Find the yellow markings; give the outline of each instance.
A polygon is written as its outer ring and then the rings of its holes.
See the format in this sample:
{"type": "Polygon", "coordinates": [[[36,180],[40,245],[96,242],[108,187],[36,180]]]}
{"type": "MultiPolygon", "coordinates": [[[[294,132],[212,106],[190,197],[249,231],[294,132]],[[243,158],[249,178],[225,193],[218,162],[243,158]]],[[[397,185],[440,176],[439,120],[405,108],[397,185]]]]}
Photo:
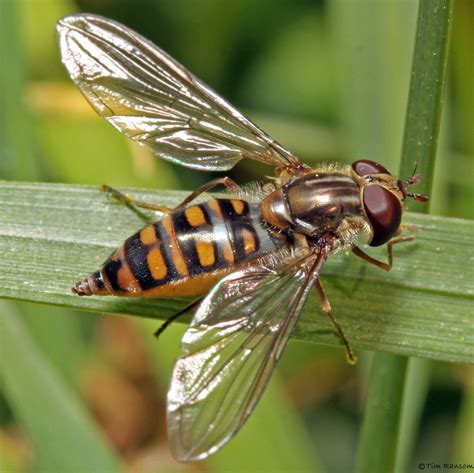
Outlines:
{"type": "Polygon", "coordinates": [[[172,259],[177,271],[184,276],[188,276],[188,269],[180,248],[176,238],[176,235],[171,216],[165,215],[162,220],[162,224],[164,229],[167,233],[169,237],[171,250],[172,259]]]}
{"type": "MultiPolygon", "coordinates": [[[[228,234],[226,239],[221,239],[218,244],[219,244],[222,250],[223,254],[225,260],[231,263],[235,262],[234,261],[234,255],[230,241],[228,234]]],[[[216,199],[212,199],[207,202],[208,208],[213,212],[217,218],[221,220],[225,220],[222,214],[222,212],[218,203],[216,199]]]]}
{"type": "Polygon", "coordinates": [[[124,245],[122,244],[117,250],[114,254],[111,255],[111,259],[114,261],[118,261],[124,258],[124,245]]]}
{"type": "Polygon", "coordinates": [[[153,278],[159,280],[164,279],[167,275],[168,271],[164,260],[161,252],[159,248],[152,248],[148,253],[147,257],[147,261],[149,269],[153,278]]]}
{"type": "Polygon", "coordinates": [[[233,207],[235,212],[240,215],[241,214],[243,213],[245,208],[245,204],[243,201],[239,200],[232,199],[230,201],[233,207]]]}
{"type": "Polygon", "coordinates": [[[256,250],[256,242],[253,234],[248,230],[244,228],[243,227],[242,234],[244,247],[245,255],[249,255],[255,252],[256,250]]]}
{"type": "Polygon", "coordinates": [[[193,206],[185,209],[185,215],[189,224],[194,227],[198,227],[204,225],[206,222],[206,218],[204,213],[201,208],[197,206],[193,206]]]}
{"type": "Polygon", "coordinates": [[[214,248],[212,242],[200,241],[196,241],[196,249],[201,266],[210,266],[215,263],[216,259],[214,248]]]}
{"type": "Polygon", "coordinates": [[[156,240],[156,234],[155,229],[153,225],[148,225],[140,231],[140,238],[141,242],[145,245],[149,245],[154,243],[156,240]]]}
{"type": "Polygon", "coordinates": [[[155,297],[175,297],[200,295],[204,294],[210,290],[215,284],[219,280],[230,272],[234,268],[228,268],[221,270],[213,271],[199,275],[187,278],[178,282],[172,282],[168,284],[161,285],[143,292],[142,297],[150,298],[155,297]]]}
{"type": "Polygon", "coordinates": [[[223,220],[223,215],[217,200],[215,199],[211,199],[207,202],[207,206],[216,214],[217,218],[223,220]]]}
{"type": "Polygon", "coordinates": [[[122,290],[133,292],[141,291],[142,290],[138,282],[134,276],[128,264],[123,264],[117,273],[117,280],[119,285],[122,290]]]}

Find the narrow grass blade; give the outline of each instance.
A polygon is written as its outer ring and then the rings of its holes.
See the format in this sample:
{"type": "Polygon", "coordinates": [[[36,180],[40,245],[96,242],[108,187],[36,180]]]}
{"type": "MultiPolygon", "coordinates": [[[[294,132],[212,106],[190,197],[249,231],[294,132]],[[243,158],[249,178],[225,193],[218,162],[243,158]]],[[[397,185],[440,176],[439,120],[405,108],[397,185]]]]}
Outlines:
{"type": "Polygon", "coordinates": [[[118,461],[113,453],[99,434],[88,414],[71,390],[65,384],[32,340],[13,305],[5,301],[0,301],[1,329],[0,334],[0,374],[5,395],[23,427],[35,446],[36,457],[35,462],[38,471],[85,472],[116,472],[121,471],[118,461]]]}
{"type": "Polygon", "coordinates": [[[456,431],[453,456],[452,461],[457,464],[473,464],[473,453],[472,444],[474,437],[474,387],[472,381],[474,378],[474,367],[470,366],[465,372],[464,385],[464,396],[460,414],[456,431]]]}
{"type": "Polygon", "coordinates": [[[32,124],[23,100],[23,92],[25,85],[23,53],[17,28],[19,21],[18,6],[17,2],[4,1],[0,3],[0,56],[3,60],[0,72],[0,177],[8,176],[15,179],[34,179],[37,175],[37,164],[32,139],[32,124]]]}
{"type": "Polygon", "coordinates": [[[365,414],[355,471],[360,472],[377,472],[382,471],[388,473],[394,471],[398,444],[400,407],[402,403],[405,383],[405,372],[407,367],[408,359],[404,357],[399,357],[389,354],[381,353],[374,357],[372,368],[371,378],[365,410],[365,414]],[[379,394],[385,392],[384,396],[379,394]]]}
{"type": "MultiPolygon", "coordinates": [[[[406,120],[400,175],[410,175],[411,168],[415,162],[424,178],[423,192],[431,193],[445,80],[452,6],[450,0],[421,0],[419,6],[416,40],[406,120]]],[[[388,472],[400,470],[407,465],[412,445],[405,439],[413,437],[417,427],[416,419],[421,408],[420,396],[414,396],[415,388],[409,385],[408,373],[410,369],[427,373],[427,368],[418,365],[416,361],[391,355],[375,354],[365,416],[361,434],[356,467],[356,472],[381,471],[388,472]],[[377,452],[374,456],[373,442],[377,442],[377,452]]],[[[426,212],[429,207],[425,206],[420,209],[426,212]]]]}
{"type": "MultiPolygon", "coordinates": [[[[423,177],[423,182],[417,187],[417,191],[431,195],[441,118],[446,77],[448,54],[452,17],[452,0],[420,0],[418,18],[416,39],[406,118],[401,161],[399,176],[410,176],[416,164],[417,170],[423,177]]],[[[419,203],[414,202],[410,207],[414,211],[427,213],[427,206],[419,203]]]]}
{"type": "Polygon", "coordinates": [[[408,358],[408,363],[405,376],[405,381],[400,416],[401,420],[395,462],[395,471],[400,472],[404,472],[408,470],[416,441],[419,425],[428,391],[430,386],[432,367],[433,363],[429,360],[414,358],[408,358]]]}

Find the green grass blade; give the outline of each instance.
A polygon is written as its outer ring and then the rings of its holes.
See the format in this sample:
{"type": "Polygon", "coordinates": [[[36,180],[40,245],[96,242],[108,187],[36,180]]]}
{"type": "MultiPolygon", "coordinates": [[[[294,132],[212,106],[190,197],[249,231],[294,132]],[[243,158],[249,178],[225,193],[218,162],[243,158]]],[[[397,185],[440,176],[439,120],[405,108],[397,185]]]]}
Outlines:
{"type": "Polygon", "coordinates": [[[38,166],[32,142],[32,124],[23,100],[23,93],[26,81],[24,72],[23,53],[17,29],[19,18],[17,2],[3,1],[0,5],[0,56],[3,60],[0,72],[0,177],[8,176],[14,179],[33,179],[37,176],[38,166]]]}
{"type": "MultiPolygon", "coordinates": [[[[416,243],[398,246],[395,251],[395,266],[388,274],[350,255],[334,255],[323,269],[322,277],[335,313],[355,347],[453,361],[470,361],[473,353],[472,325],[466,314],[471,306],[473,295],[473,266],[464,263],[474,258],[472,242],[474,222],[408,213],[406,221],[420,228],[416,243]]],[[[118,313],[164,319],[183,306],[184,301],[165,299],[146,300],[133,298],[99,297],[81,298],[71,293],[70,288],[74,283],[96,269],[120,243],[144,225],[143,219],[123,205],[108,198],[93,187],[51,184],[24,184],[3,182],[0,187],[0,297],[52,304],[97,312],[118,313]]],[[[320,310],[318,300],[311,295],[294,335],[297,339],[334,344],[340,343],[329,322],[320,310]]],[[[186,193],[172,191],[149,192],[129,191],[138,198],[171,206],[177,205],[186,193]]],[[[385,258],[382,250],[371,252],[375,256],[385,258]]]]}
{"type": "MultiPolygon", "coordinates": [[[[421,192],[430,193],[432,186],[445,80],[452,7],[450,0],[421,0],[419,6],[416,40],[406,120],[400,175],[409,175],[415,162],[419,169],[425,179],[421,192]]],[[[417,361],[385,354],[376,354],[374,359],[368,396],[366,413],[363,424],[357,458],[356,471],[360,472],[385,471],[403,471],[407,464],[412,445],[407,439],[413,438],[417,427],[417,418],[422,405],[420,401],[426,388],[427,376],[420,376],[420,380],[424,380],[425,386],[421,386],[417,396],[415,387],[410,384],[416,381],[408,378],[408,373],[416,371],[427,375],[428,368],[419,365],[417,361]],[[377,442],[377,454],[374,455],[373,444],[377,442]]],[[[421,211],[427,212],[428,206],[420,207],[421,211]]]]}
{"type": "MultiPolygon", "coordinates": [[[[433,181],[435,161],[438,143],[447,67],[449,42],[452,18],[452,0],[421,0],[419,7],[416,39],[406,118],[401,161],[399,176],[410,176],[416,163],[417,170],[423,177],[423,181],[417,188],[416,192],[431,194],[433,181]]],[[[414,202],[409,204],[412,211],[427,212],[427,205],[414,202]]]]}
{"type": "Polygon", "coordinates": [[[472,379],[474,379],[474,367],[470,366],[466,371],[466,375],[464,385],[464,396],[459,417],[455,438],[454,448],[452,462],[458,464],[473,464],[473,457],[472,442],[474,438],[474,387],[472,384],[472,379]]]}
{"type": "Polygon", "coordinates": [[[365,410],[365,415],[361,433],[361,440],[357,455],[356,472],[394,472],[398,444],[400,407],[403,399],[403,393],[405,382],[405,373],[408,361],[406,357],[394,356],[390,354],[381,353],[374,357],[371,374],[371,378],[365,410]],[[383,391],[387,395],[380,395],[383,391]]]}
{"type": "Polygon", "coordinates": [[[415,358],[409,358],[405,378],[405,384],[400,415],[401,420],[400,425],[400,431],[398,441],[398,448],[396,454],[395,471],[400,472],[408,471],[408,469],[416,442],[417,433],[431,379],[432,364],[431,360],[415,358]]]}
{"type": "Polygon", "coordinates": [[[117,472],[121,470],[115,456],[98,433],[89,415],[75,396],[54,370],[47,359],[35,345],[13,305],[5,301],[0,301],[1,326],[0,337],[0,374],[5,395],[35,447],[36,457],[36,467],[38,471],[85,472],[117,472]]]}

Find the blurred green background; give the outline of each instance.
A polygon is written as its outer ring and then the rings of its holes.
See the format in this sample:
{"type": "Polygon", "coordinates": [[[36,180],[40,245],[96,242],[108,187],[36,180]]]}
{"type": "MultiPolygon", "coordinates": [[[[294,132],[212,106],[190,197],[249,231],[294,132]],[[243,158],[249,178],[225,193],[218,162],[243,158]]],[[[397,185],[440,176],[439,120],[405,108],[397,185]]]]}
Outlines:
{"type": "MultiPolygon", "coordinates": [[[[307,163],[326,161],[350,162],[362,158],[377,160],[396,172],[400,155],[417,11],[417,1],[385,0],[227,0],[150,0],[132,1],[0,0],[0,47],[1,55],[0,178],[9,180],[101,184],[189,190],[210,179],[210,174],[185,169],[159,160],[126,139],[93,112],[70,81],[60,61],[54,26],[59,17],[82,11],[100,14],[124,23],[162,47],[307,163]]],[[[75,440],[70,428],[55,417],[55,407],[42,404],[24,378],[23,390],[13,398],[11,389],[0,400],[0,471],[85,471],[67,460],[73,453],[55,449],[55,436],[70,436],[77,456],[102,455],[109,459],[95,471],[166,472],[170,471],[347,472],[353,468],[371,354],[362,352],[357,368],[348,367],[341,349],[291,342],[270,387],[248,424],[226,448],[200,465],[180,465],[171,458],[166,443],[164,405],[169,373],[185,326],[175,325],[156,343],[151,335],[157,323],[121,317],[95,317],[46,306],[0,302],[0,311],[16,313],[25,328],[25,350],[66,389],[60,395],[87,407],[76,415],[93,418],[106,442],[100,454],[75,440]]],[[[474,63],[472,53],[474,38],[474,3],[469,0],[456,1],[448,84],[432,201],[432,214],[473,219],[474,157],[474,63]]],[[[457,463],[470,460],[466,452],[473,448],[473,373],[471,367],[435,362],[409,470],[416,471],[418,462],[457,463]]],[[[254,162],[242,162],[229,174],[240,183],[262,178],[270,170],[254,162]]]]}

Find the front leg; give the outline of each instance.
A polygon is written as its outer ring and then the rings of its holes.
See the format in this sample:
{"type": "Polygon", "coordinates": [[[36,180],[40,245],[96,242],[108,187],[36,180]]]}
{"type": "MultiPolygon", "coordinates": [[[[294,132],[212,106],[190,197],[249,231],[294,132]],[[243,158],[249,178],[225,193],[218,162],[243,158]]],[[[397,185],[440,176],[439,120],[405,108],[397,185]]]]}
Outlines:
{"type": "MultiPolygon", "coordinates": [[[[378,260],[372,257],[356,246],[352,246],[352,252],[357,256],[361,258],[369,263],[374,265],[386,271],[388,271],[392,268],[393,264],[393,246],[396,244],[408,242],[412,241],[416,238],[413,234],[405,237],[397,237],[392,239],[388,242],[386,246],[388,263],[378,260]]],[[[402,225],[398,233],[399,235],[403,230],[403,229],[407,228],[413,231],[413,229],[406,225],[402,225]]]]}

